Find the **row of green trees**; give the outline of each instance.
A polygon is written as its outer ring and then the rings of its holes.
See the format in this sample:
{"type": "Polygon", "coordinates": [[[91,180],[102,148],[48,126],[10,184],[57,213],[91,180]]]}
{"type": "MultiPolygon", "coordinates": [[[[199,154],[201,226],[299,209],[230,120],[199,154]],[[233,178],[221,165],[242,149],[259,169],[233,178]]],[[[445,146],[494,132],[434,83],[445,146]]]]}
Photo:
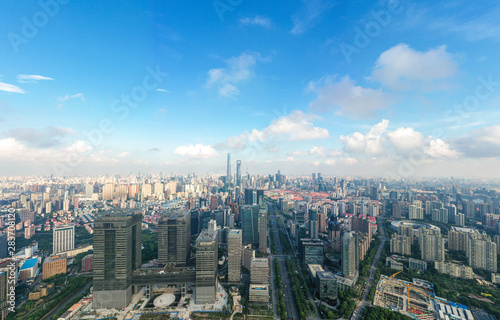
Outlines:
{"type": "Polygon", "coordinates": [[[312,313],[314,309],[314,305],[312,301],[310,301],[307,295],[307,291],[308,289],[302,277],[300,276],[301,270],[296,260],[291,260],[287,257],[286,262],[287,268],[296,304],[298,309],[299,315],[301,319],[306,319],[306,317],[312,313]]]}
{"type": "Polygon", "coordinates": [[[24,304],[21,308],[17,309],[15,313],[9,313],[8,319],[16,319],[35,320],[39,320],[55,307],[62,301],[70,295],[84,286],[93,279],[91,277],[76,277],[69,279],[62,289],[55,288],[59,291],[46,298],[44,302],[38,306],[36,311],[28,315],[31,309],[29,308],[30,304],[24,304]]]}
{"type": "Polygon", "coordinates": [[[278,313],[282,320],[286,319],[286,306],[284,300],[283,287],[282,282],[278,260],[276,257],[273,261],[275,273],[275,277],[274,281],[275,281],[276,294],[278,313]]]}
{"type": "Polygon", "coordinates": [[[364,309],[364,310],[362,314],[362,319],[367,320],[382,320],[380,319],[389,320],[411,320],[412,318],[408,316],[402,314],[398,312],[392,311],[388,309],[375,306],[369,306],[364,309]]]}

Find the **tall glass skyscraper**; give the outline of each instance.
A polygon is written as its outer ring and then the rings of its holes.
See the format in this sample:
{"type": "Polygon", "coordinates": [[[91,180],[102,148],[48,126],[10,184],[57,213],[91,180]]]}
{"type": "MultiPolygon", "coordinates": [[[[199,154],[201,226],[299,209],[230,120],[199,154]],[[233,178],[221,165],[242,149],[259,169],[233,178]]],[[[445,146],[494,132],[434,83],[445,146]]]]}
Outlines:
{"type": "Polygon", "coordinates": [[[142,214],[137,211],[109,211],[96,214],[94,225],[94,256],[93,267],[94,281],[93,285],[94,299],[94,309],[111,308],[124,308],[130,303],[132,294],[132,274],[135,269],[139,268],[142,262],[142,245],[141,234],[142,214]]]}

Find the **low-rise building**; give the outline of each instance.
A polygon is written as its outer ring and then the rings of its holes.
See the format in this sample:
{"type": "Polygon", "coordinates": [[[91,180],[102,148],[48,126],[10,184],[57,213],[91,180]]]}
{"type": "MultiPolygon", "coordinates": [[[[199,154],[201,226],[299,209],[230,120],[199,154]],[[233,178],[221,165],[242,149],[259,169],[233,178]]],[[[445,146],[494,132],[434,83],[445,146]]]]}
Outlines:
{"type": "Polygon", "coordinates": [[[473,275],[474,275],[473,271],[471,267],[454,263],[449,262],[435,261],[435,267],[439,273],[447,274],[454,277],[468,279],[473,279],[473,275]]]}
{"type": "Polygon", "coordinates": [[[61,255],[57,255],[51,256],[46,258],[43,264],[42,273],[43,271],[43,278],[44,280],[58,274],[62,274],[67,272],[67,256],[64,254],[59,254],[61,255]]]}

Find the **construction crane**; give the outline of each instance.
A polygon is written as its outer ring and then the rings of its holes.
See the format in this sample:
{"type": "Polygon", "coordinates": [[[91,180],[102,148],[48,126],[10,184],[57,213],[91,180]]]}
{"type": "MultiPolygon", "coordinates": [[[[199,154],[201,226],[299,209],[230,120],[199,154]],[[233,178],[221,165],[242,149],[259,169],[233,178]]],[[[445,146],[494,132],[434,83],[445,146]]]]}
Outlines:
{"type": "Polygon", "coordinates": [[[403,271],[398,271],[398,272],[390,276],[390,278],[392,281],[393,287],[395,286],[394,279],[395,281],[395,276],[403,271]]]}

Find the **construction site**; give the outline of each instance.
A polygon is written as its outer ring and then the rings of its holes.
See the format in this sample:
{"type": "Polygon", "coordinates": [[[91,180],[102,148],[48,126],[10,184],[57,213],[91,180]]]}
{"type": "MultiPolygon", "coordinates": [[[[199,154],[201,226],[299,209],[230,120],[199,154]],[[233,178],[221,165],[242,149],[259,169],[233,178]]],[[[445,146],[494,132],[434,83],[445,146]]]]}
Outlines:
{"type": "Polygon", "coordinates": [[[394,278],[399,272],[389,277],[382,275],[378,283],[374,301],[374,305],[390,309],[411,317],[415,319],[429,320],[432,319],[460,319],[469,320],[473,319],[472,314],[465,305],[457,304],[435,296],[433,284],[424,280],[416,279],[410,282],[394,278]]]}

